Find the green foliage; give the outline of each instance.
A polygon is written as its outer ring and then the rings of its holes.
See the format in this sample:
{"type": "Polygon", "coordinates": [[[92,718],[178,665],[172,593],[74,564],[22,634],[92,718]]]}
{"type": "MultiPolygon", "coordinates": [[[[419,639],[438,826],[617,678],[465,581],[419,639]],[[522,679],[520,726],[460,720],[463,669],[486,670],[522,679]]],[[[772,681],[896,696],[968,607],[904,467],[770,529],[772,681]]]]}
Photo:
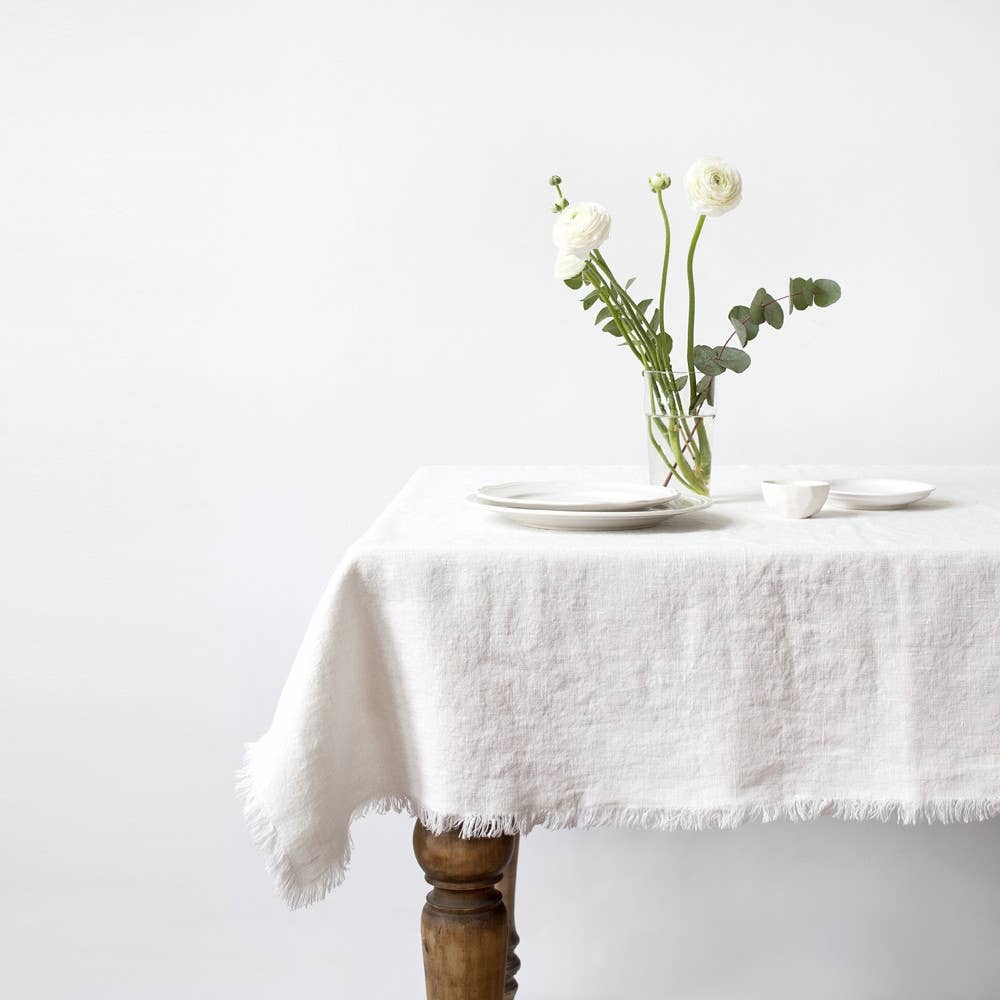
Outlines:
{"type": "MultiPolygon", "coordinates": [[[[732,307],[728,316],[734,333],[743,348],[756,337],[762,324],[766,324],[777,330],[782,328],[785,317],[780,302],[759,286],[749,306],[740,304],[732,307]]],[[[714,349],[701,345],[694,349],[693,363],[705,376],[699,383],[696,391],[695,408],[699,405],[699,400],[707,399],[708,384],[704,378],[712,378],[727,370],[738,373],[746,370],[750,363],[750,356],[744,351],[724,345],[714,349]]],[[[810,305],[825,307],[837,302],[841,295],[840,285],[831,279],[817,279],[794,277],[789,280],[789,312],[806,310],[810,305]]]]}
{"type": "Polygon", "coordinates": [[[726,369],[716,356],[716,349],[705,345],[696,345],[693,352],[693,362],[695,367],[705,375],[714,376],[722,374],[726,369]]]}
{"type": "Polygon", "coordinates": [[[695,387],[696,391],[694,409],[696,410],[706,402],[710,405],[714,405],[714,392],[715,380],[713,376],[706,375],[697,382],[695,387]]]}
{"type": "Polygon", "coordinates": [[[769,296],[769,301],[764,304],[763,309],[764,318],[766,323],[776,330],[781,329],[784,321],[784,312],[779,302],[769,296]]]}
{"type": "MultiPolygon", "coordinates": [[[[746,346],[746,344],[757,336],[760,321],[754,320],[753,306],[749,307],[738,305],[731,309],[728,317],[742,346],[746,346]]],[[[761,315],[764,315],[761,308],[761,315]]]]}
{"type": "MultiPolygon", "coordinates": [[[[671,336],[665,332],[656,334],[656,342],[661,360],[661,368],[666,369],[673,347],[673,340],[671,336]]],[[[654,320],[652,324],[655,328],[658,322],[657,311],[654,314],[654,320]]]]}
{"type": "Polygon", "coordinates": [[[803,311],[813,304],[813,284],[812,279],[796,278],[792,277],[789,282],[789,313],[797,309],[803,311]]]}
{"type": "Polygon", "coordinates": [[[841,290],[839,285],[835,280],[825,278],[817,279],[796,277],[789,280],[789,312],[796,310],[803,310],[814,304],[819,307],[827,307],[838,301],[841,296],[841,290]]]}
{"type": "Polygon", "coordinates": [[[571,289],[578,290],[583,286],[583,278],[582,274],[580,274],[568,279],[564,279],[564,284],[571,289]]]}
{"type": "Polygon", "coordinates": [[[697,345],[694,350],[694,366],[704,374],[710,376],[717,376],[728,370],[738,373],[745,371],[749,366],[751,360],[749,354],[739,349],[722,345],[714,348],[703,345],[697,345]]]}
{"type": "Polygon", "coordinates": [[[841,290],[839,284],[835,281],[831,279],[818,279],[813,282],[813,300],[816,306],[821,307],[826,307],[833,304],[839,300],[841,296],[841,290]]]}
{"type": "Polygon", "coordinates": [[[719,363],[725,368],[736,373],[740,373],[746,370],[750,366],[751,360],[750,355],[743,351],[736,348],[725,346],[721,346],[716,349],[719,363]]]}
{"type": "Polygon", "coordinates": [[[586,295],[581,301],[583,305],[584,310],[588,310],[598,301],[600,294],[598,290],[593,290],[586,295]]]}

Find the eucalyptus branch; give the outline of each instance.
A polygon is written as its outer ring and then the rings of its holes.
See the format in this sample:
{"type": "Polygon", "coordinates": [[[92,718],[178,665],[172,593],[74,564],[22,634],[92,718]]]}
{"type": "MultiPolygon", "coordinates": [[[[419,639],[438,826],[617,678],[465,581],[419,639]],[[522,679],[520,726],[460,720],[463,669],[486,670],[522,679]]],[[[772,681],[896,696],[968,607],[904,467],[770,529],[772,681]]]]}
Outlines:
{"type": "MultiPolygon", "coordinates": [[[[780,297],[771,296],[763,287],[758,288],[749,306],[737,305],[730,310],[729,317],[733,330],[723,344],[715,348],[704,345],[695,346],[691,355],[695,367],[706,376],[715,377],[727,371],[741,373],[750,366],[751,358],[747,351],[729,346],[734,336],[739,338],[741,348],[745,348],[758,334],[763,323],[779,330],[784,325],[785,315],[780,302],[788,298],[788,312],[803,311],[813,305],[824,308],[839,300],[841,293],[839,285],[830,279],[793,278],[789,282],[789,295],[780,297]]],[[[696,412],[699,407],[697,398],[691,412],[696,412]]]]}

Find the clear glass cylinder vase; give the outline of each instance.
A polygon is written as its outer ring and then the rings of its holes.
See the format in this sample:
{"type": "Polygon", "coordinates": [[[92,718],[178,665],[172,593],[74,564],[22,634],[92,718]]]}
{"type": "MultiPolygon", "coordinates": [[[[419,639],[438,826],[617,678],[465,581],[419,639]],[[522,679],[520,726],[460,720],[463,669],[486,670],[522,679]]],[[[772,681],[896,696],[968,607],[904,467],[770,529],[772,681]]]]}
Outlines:
{"type": "Polygon", "coordinates": [[[676,487],[701,496],[710,496],[712,461],[712,438],[715,420],[714,378],[707,383],[697,382],[694,395],[690,390],[686,376],[676,372],[644,370],[644,405],[649,475],[651,483],[676,487]]]}

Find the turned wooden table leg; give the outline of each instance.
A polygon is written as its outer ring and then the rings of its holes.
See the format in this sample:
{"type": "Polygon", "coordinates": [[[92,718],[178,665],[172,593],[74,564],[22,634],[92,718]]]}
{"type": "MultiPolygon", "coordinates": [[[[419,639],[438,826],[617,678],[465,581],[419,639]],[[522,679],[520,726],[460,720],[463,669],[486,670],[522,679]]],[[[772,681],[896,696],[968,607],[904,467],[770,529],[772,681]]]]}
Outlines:
{"type": "Polygon", "coordinates": [[[514,840],[513,851],[510,860],[504,870],[503,876],[498,886],[507,912],[508,934],[508,941],[506,963],[506,975],[504,991],[504,1000],[514,1000],[518,987],[516,975],[522,964],[516,953],[516,948],[520,940],[516,930],[515,915],[515,902],[517,869],[520,841],[519,834],[514,840]]]}
{"type": "Polygon", "coordinates": [[[496,886],[512,854],[514,843],[513,836],[463,839],[455,831],[438,835],[430,834],[418,821],[413,836],[415,854],[432,888],[423,909],[421,924],[427,1000],[503,1000],[508,943],[507,915],[503,900],[496,886]]]}

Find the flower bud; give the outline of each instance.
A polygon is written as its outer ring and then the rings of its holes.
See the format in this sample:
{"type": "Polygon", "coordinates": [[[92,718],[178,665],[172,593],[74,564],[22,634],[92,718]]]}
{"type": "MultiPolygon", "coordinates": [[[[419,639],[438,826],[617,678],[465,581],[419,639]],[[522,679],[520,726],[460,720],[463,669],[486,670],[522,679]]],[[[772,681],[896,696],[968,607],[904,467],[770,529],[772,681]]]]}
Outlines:
{"type": "Polygon", "coordinates": [[[550,186],[559,186],[562,182],[562,178],[557,175],[552,175],[548,182],[550,186]]]}
{"type": "Polygon", "coordinates": [[[658,172],[648,178],[649,188],[654,192],[659,192],[664,190],[670,186],[671,182],[670,177],[661,172],[658,172]]]}

